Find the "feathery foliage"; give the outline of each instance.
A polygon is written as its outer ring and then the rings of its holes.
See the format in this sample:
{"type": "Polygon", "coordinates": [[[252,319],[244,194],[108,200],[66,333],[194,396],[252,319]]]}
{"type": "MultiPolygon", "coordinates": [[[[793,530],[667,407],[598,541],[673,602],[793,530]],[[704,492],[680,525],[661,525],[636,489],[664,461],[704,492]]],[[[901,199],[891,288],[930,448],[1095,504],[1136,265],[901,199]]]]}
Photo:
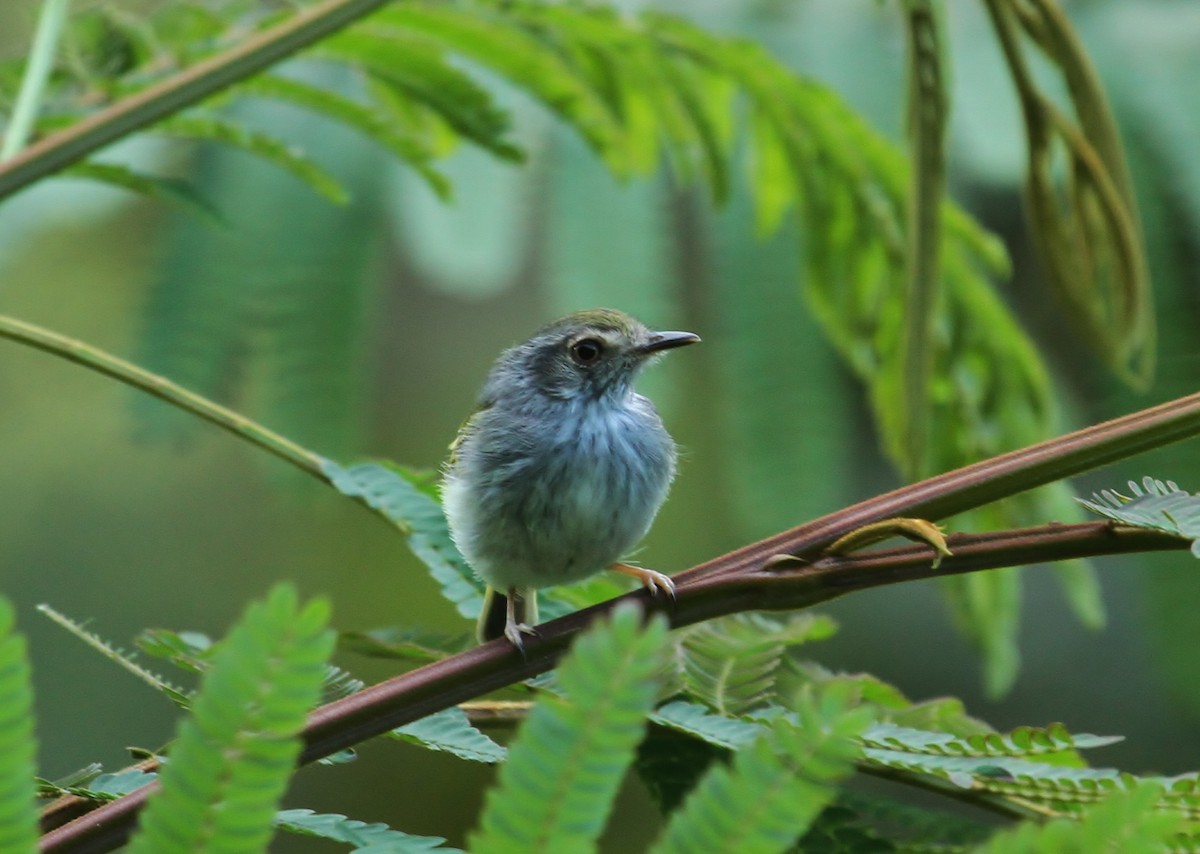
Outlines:
{"type": "Polygon", "coordinates": [[[465,760],[488,763],[497,763],[503,761],[507,754],[507,750],[473,726],[460,708],[452,707],[390,731],[393,737],[434,750],[447,752],[465,760]]]}
{"type": "MultiPolygon", "coordinates": [[[[312,111],[374,139],[444,195],[450,190],[434,164],[461,140],[509,160],[523,156],[510,137],[510,120],[493,91],[496,76],[533,97],[582,138],[617,176],[648,175],[666,160],[684,180],[703,181],[717,200],[725,198],[743,159],[763,234],[779,229],[790,212],[798,213],[806,262],[805,291],[831,342],[867,386],[885,447],[907,475],[946,469],[1044,437],[1057,426],[1050,385],[1040,358],[988,281],[1008,272],[1002,247],[929,185],[920,220],[909,222],[910,169],[902,152],[868,127],[830,89],[800,77],[757,45],[710,34],[681,19],[654,13],[624,16],[606,7],[472,0],[454,4],[419,2],[389,6],[301,55],[296,69],[333,67],[339,73],[315,83],[293,69],[247,79],[221,96],[221,100],[266,99],[312,111]],[[936,263],[940,283],[930,283],[921,308],[909,307],[910,244],[936,263]],[[901,353],[918,353],[922,368],[916,392],[903,378],[901,353]],[[904,316],[924,318],[918,341],[902,332],[904,316]],[[910,426],[920,421],[924,440],[912,447],[910,426]]],[[[253,335],[265,315],[260,288],[229,275],[193,278],[183,260],[153,304],[145,354],[151,365],[205,393],[224,394],[241,380],[249,340],[272,367],[269,396],[289,424],[346,447],[344,427],[357,398],[349,384],[362,320],[345,287],[331,288],[328,275],[306,283],[272,340],[253,335]]],[[[1096,146],[1103,174],[1093,174],[1086,152],[1074,147],[1083,212],[1042,204],[1043,234],[1077,235],[1096,222],[1135,222],[1106,105],[1068,28],[1040,4],[1041,26],[1020,20],[1067,79],[1085,135],[1096,146]]],[[[244,11],[232,27],[209,12],[187,27],[165,11],[130,29],[98,11],[88,26],[128,45],[128,62],[107,74],[106,97],[117,97],[228,45],[244,26],[266,39],[275,20],[244,11]]],[[[1017,573],[993,573],[945,582],[959,626],[986,653],[988,689],[1001,694],[1016,676],[1017,573]]],[[[289,172],[332,200],[346,198],[347,183],[272,127],[251,126],[242,115],[216,112],[213,103],[193,105],[157,125],[159,131],[236,146],[289,172]]],[[[1021,526],[1049,518],[1069,518],[1069,492],[1056,485],[960,520],[969,527],[1021,526]]],[[[1119,262],[1094,265],[1116,269],[1108,290],[1135,293],[1116,314],[1136,318],[1124,327],[1145,327],[1145,286],[1136,274],[1136,230],[1118,228],[1119,262]]],[[[914,36],[912,62],[926,85],[911,90],[913,116],[945,115],[946,105],[936,43],[914,36]]],[[[1070,603],[1084,623],[1098,626],[1104,617],[1090,570],[1077,563],[1059,572],[1070,603]]],[[[42,118],[48,128],[68,119],[106,75],[96,70],[66,83],[42,118]]],[[[324,258],[360,245],[359,240],[304,240],[324,258]]],[[[149,180],[106,163],[94,174],[132,186],[149,180]]],[[[1013,75],[1028,104],[1046,100],[1022,82],[1021,63],[1013,59],[1013,75]]],[[[906,9],[927,35],[938,31],[936,7],[916,16],[906,9]]],[[[216,207],[243,205],[235,181],[216,207]]],[[[1108,349],[1137,348],[1128,330],[1108,349]]],[[[181,194],[169,180],[158,193],[181,194]]],[[[1109,245],[1088,231],[1089,246],[1109,245]]],[[[1032,174],[1044,161],[1031,155],[1032,174]]]]}
{"type": "Polygon", "coordinates": [[[39,786],[42,796],[57,796],[72,795],[98,801],[111,800],[140,788],[157,780],[158,774],[137,769],[130,769],[113,773],[99,773],[100,765],[92,765],[84,777],[71,782],[60,782],[39,786]]]}
{"type": "Polygon", "coordinates": [[[644,628],[639,608],[623,607],[613,612],[612,618],[580,636],[556,673],[565,696],[547,695],[537,702],[509,750],[509,758],[501,769],[497,786],[489,792],[478,831],[471,837],[470,850],[480,853],[505,851],[542,852],[578,852],[592,850],[645,726],[645,715],[653,703],[665,654],[666,624],[661,618],[652,618],[644,628]]]}
{"type": "Polygon", "coordinates": [[[175,685],[165,678],[151,671],[136,661],[132,654],[123,651],[68,617],[60,613],[47,604],[38,605],[39,611],[80,640],[168,697],[179,706],[187,708],[191,701],[191,691],[175,685]]]}
{"type": "Polygon", "coordinates": [[[301,748],[297,734],[318,697],[326,660],[333,649],[334,635],[326,628],[329,606],[319,599],[302,606],[293,587],[279,584],[263,602],[253,603],[220,647],[171,752],[171,762],[161,771],[162,790],[152,798],[129,849],[133,852],[194,852],[225,850],[260,850],[269,840],[270,822],[301,748]]]}
{"type": "Polygon", "coordinates": [[[1145,477],[1140,485],[1133,481],[1127,482],[1131,495],[1127,496],[1114,490],[1104,490],[1094,494],[1091,500],[1078,499],[1084,507],[1119,524],[1160,531],[1193,541],[1192,549],[1193,555],[1200,556],[1200,498],[1179,488],[1174,482],[1145,477]]]}
{"type": "Polygon", "coordinates": [[[802,696],[795,705],[796,722],[779,718],[755,741],[738,752],[729,767],[721,765],[711,770],[672,818],[659,843],[652,849],[655,853],[708,851],[785,852],[836,794],[836,782],[850,773],[855,752],[854,737],[871,721],[870,709],[860,708],[850,711],[851,699],[845,691],[832,690],[819,697],[802,696]]]}
{"type": "MultiPolygon", "coordinates": [[[[755,44],[714,36],[677,18],[574,5],[467,0],[398,4],[312,50],[301,63],[251,80],[148,128],[155,133],[220,143],[278,167],[333,202],[346,202],[356,189],[330,161],[238,112],[243,97],[302,108],[374,139],[445,198],[451,189],[438,160],[463,141],[511,162],[524,156],[494,92],[497,76],[542,103],[621,177],[650,174],[665,160],[682,179],[705,184],[718,201],[730,193],[744,152],[758,224],[764,235],[794,221],[803,225],[808,297],[837,348],[868,387],[887,449],[905,472],[944,468],[1038,438],[1054,425],[1053,401],[1043,364],[989,284],[1008,264],[998,244],[934,191],[910,217],[913,176],[902,154],[863,123],[829,89],[798,77],[755,44]],[[940,272],[915,351],[931,372],[915,388],[898,374],[906,284],[920,277],[917,253],[940,272]],[[930,431],[914,448],[910,413],[928,408],[930,431]]],[[[1052,726],[994,734],[966,716],[957,700],[915,704],[873,677],[831,673],[794,657],[795,647],[833,631],[824,617],[737,617],[685,630],[669,643],[660,620],[642,630],[634,610],[580,639],[557,681],[565,696],[546,697],[530,716],[488,801],[476,841],[480,850],[588,850],[594,845],[648,714],[658,732],[699,749],[672,771],[671,818],[658,850],[785,850],[800,836],[856,826],[862,851],[890,840],[859,821],[874,808],[830,801],[855,760],[861,769],[987,806],[1024,806],[1076,820],[995,837],[993,850],[1094,850],[1117,839],[1125,850],[1158,850],[1200,813],[1195,775],[1150,779],[1084,765],[1077,751],[1113,741],[1052,726]],[[650,712],[664,682],[671,701],[650,712]]],[[[264,846],[274,805],[298,749],[294,736],[324,677],[327,696],[341,696],[360,687],[345,671],[317,665],[330,650],[322,604],[302,608],[284,587],[213,648],[169,631],[145,636],[143,648],[205,678],[134,850],[199,850],[264,846]]],[[[1021,53],[1008,53],[1030,130],[1033,210],[1055,275],[1076,300],[1102,298],[1088,321],[1113,366],[1136,375],[1145,367],[1148,331],[1131,196],[1106,106],[1082,54],[1049,0],[995,3],[997,29],[1011,47],[1017,26],[1064,76],[1078,128],[1025,76],[1021,53]],[[1054,150],[1067,149],[1067,194],[1059,192],[1054,150]],[[1083,271],[1061,267],[1076,244],[1087,249],[1083,271]]],[[[280,287],[172,279],[154,297],[162,346],[182,316],[194,319],[179,363],[205,391],[230,392],[251,334],[272,330],[273,375],[301,379],[266,391],[278,411],[348,410],[352,395],[334,395],[351,360],[363,293],[327,285],[344,271],[331,251],[311,277],[282,301],[280,287]]],[[[42,135],[269,28],[280,18],[241,0],[212,11],[187,1],[137,22],[101,9],[69,34],[86,59],[56,81],[42,112],[42,135]],[[118,67],[100,67],[87,48],[111,38],[123,45],[118,67]]],[[[393,520],[465,617],[477,612],[481,587],[450,542],[431,476],[374,463],[343,468],[327,461],[322,472],[337,488],[393,520]]],[[[994,573],[951,580],[957,616],[990,657],[989,686],[1001,690],[1015,674],[1016,575],[994,573]]],[[[1084,504],[1116,521],[1193,537],[1192,498],[1171,485],[1149,480],[1133,499],[1109,491],[1084,504]]],[[[443,842],[337,816],[292,811],[275,815],[275,825],[381,851],[434,850],[443,842]]],[[[506,753],[452,708],[398,729],[396,736],[470,760],[500,762],[506,753]]],[[[74,165],[74,173],[224,215],[234,192],[207,199],[176,179],[94,159],[74,165]]],[[[991,526],[1062,517],[1068,491],[1062,487],[962,521],[991,526]]],[[[414,660],[438,660],[458,642],[398,632],[358,638],[359,647],[414,660]]],[[[916,68],[940,137],[945,116],[937,45],[917,39],[916,68]]],[[[1088,569],[1075,565],[1063,577],[1077,613],[1093,624],[1103,618],[1088,569]]],[[[550,594],[551,615],[613,595],[620,588],[602,580],[550,594]]],[[[184,704],[193,699],[68,620],[75,634],[184,704]]],[[[100,798],[146,783],[151,775],[131,773],[90,779],[77,793],[100,798]]],[[[183,238],[176,271],[219,244],[183,238]]],[[[910,1],[905,10],[933,28],[938,6],[910,1]]],[[[664,766],[644,743],[638,767],[665,778],[664,766]]],[[[0,665],[7,648],[0,610],[0,665]]]]}
{"type": "Polygon", "coordinates": [[[359,632],[344,632],[339,637],[339,648],[369,657],[424,663],[440,660],[455,652],[461,651],[471,645],[472,640],[466,634],[454,635],[404,626],[395,626],[359,632]]]}
{"type": "Polygon", "coordinates": [[[352,845],[352,851],[368,851],[372,854],[418,854],[429,851],[445,852],[449,854],[462,854],[459,850],[442,844],[445,838],[416,836],[394,830],[381,823],[367,823],[336,814],[320,814],[307,809],[293,809],[277,812],[274,821],[276,828],[298,834],[323,838],[352,845]]]}
{"type": "Polygon", "coordinates": [[[1029,822],[997,835],[977,850],[982,854],[1022,854],[1033,851],[1087,854],[1091,852],[1108,851],[1132,854],[1159,854],[1167,850],[1175,850],[1171,845],[1184,826],[1183,817],[1156,809],[1160,796],[1159,788],[1152,784],[1145,784],[1126,792],[1112,792],[1078,820],[1060,819],[1041,826],[1029,822]]]}
{"type": "Polygon", "coordinates": [[[788,651],[806,642],[826,638],[833,634],[836,626],[830,618],[809,613],[785,615],[744,614],[707,622],[685,629],[672,639],[678,651],[672,660],[678,664],[680,681],[688,694],[699,699],[722,714],[739,714],[778,699],[777,681],[782,663],[788,651]]]}
{"type": "Polygon", "coordinates": [[[0,596],[0,851],[20,852],[35,850],[37,835],[37,814],[34,804],[34,779],[36,746],[34,732],[32,683],[24,638],[16,632],[14,611],[10,603],[0,596]]]}
{"type": "Polygon", "coordinates": [[[470,569],[451,541],[445,517],[436,495],[436,485],[431,478],[389,463],[362,463],[346,468],[327,460],[323,467],[324,473],[334,487],[349,497],[356,498],[382,514],[400,529],[414,554],[425,564],[445,595],[463,616],[474,619],[482,606],[484,586],[470,569]]]}

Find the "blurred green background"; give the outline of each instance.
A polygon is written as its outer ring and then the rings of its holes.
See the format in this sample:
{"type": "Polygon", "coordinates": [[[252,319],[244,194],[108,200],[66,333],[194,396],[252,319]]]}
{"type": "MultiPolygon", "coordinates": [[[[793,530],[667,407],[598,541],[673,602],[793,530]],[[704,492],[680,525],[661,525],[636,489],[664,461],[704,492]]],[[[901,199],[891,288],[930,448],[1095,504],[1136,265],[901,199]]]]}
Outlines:
{"type": "MultiPolygon", "coordinates": [[[[350,205],[334,207],[290,176],[238,152],[134,139],[113,154],[189,175],[219,205],[228,226],[77,180],[49,181],[0,206],[0,311],[44,325],[144,364],[340,461],[376,456],[435,469],[495,354],[556,315],[597,304],[622,308],[652,325],[697,331],[706,343],[648,372],[641,389],[654,398],[685,453],[675,490],[638,557],[669,573],[899,484],[879,452],[863,397],[804,309],[794,223],[773,239],[758,241],[744,188],[721,210],[668,176],[620,185],[576,138],[518,95],[503,95],[530,161],[518,168],[465,149],[447,163],[455,199],[446,205],[373,144],[312,114],[266,102],[242,101],[232,109],[307,148],[354,192],[350,205]]],[[[0,590],[16,601],[35,664],[43,775],[53,778],[95,759],[118,768],[129,744],[155,748],[169,737],[176,714],[168,702],[36,614],[44,601],[121,644],[151,625],[221,634],[247,600],[281,578],[332,598],[342,631],[402,623],[468,630],[394,532],[361,508],[225,435],[79,367],[6,343],[0,346],[0,590]]],[[[1025,156],[1020,116],[980,4],[946,3],[954,95],[950,157],[953,195],[1008,242],[1017,270],[1002,292],[1046,353],[1061,391],[1064,428],[1079,426],[1193,390],[1200,372],[1196,225],[1200,217],[1200,8],[1183,0],[1092,0],[1065,4],[1110,90],[1138,185],[1160,320],[1159,376],[1150,392],[1133,396],[1104,377],[1044,290],[1024,232],[1019,187],[1025,156]]],[[[878,590],[827,607],[843,628],[810,654],[829,667],[874,673],[917,699],[952,693],[998,728],[1063,720],[1074,732],[1123,733],[1128,740],[1091,757],[1133,771],[1179,772],[1200,766],[1200,668],[1194,649],[1200,577],[1189,557],[1158,556],[1099,562],[1110,621],[1104,632],[1087,632],[1070,616],[1047,571],[1027,571],[1020,679],[1001,701],[983,697],[978,660],[954,630],[932,582],[878,590]]],[[[877,127],[899,140],[903,121],[903,37],[894,5],[840,0],[765,0],[749,3],[676,1],[653,5],[759,41],[799,71],[834,86],[877,127]]],[[[445,834],[475,810],[489,772],[389,742],[365,747],[359,767],[305,772],[291,802],[419,833],[445,834]]],[[[1080,479],[1080,492],[1152,474],[1200,491],[1195,442],[1080,479]]],[[[0,8],[0,55],[22,53],[35,6],[25,0],[0,8]]],[[[633,792],[617,814],[636,840],[652,809],[633,792]]],[[[388,666],[346,657],[342,663],[368,681],[389,675],[388,666]]]]}

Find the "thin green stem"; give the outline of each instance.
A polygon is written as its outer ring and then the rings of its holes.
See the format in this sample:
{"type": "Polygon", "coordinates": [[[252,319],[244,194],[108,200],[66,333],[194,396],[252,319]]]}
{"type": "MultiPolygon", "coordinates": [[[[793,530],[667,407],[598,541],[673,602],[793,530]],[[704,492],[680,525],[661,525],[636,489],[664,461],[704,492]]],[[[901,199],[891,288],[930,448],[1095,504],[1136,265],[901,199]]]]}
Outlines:
{"type": "Polygon", "coordinates": [[[178,73],[156,85],[121,100],[81,122],[41,140],[0,165],[0,200],[10,196],[34,182],[77,162],[101,148],[249,77],[365,16],[385,4],[389,0],[326,0],[247,41],[178,73]]]}
{"type": "Polygon", "coordinates": [[[17,98],[0,149],[0,161],[8,160],[24,147],[31,135],[54,60],[63,27],[69,16],[70,0],[44,0],[38,20],[17,98]]]}
{"type": "Polygon", "coordinates": [[[911,0],[906,5],[909,72],[909,138],[915,161],[910,183],[907,218],[907,258],[905,312],[900,367],[903,373],[903,395],[906,473],[914,479],[925,474],[930,378],[932,371],[931,330],[936,307],[940,274],[941,208],[945,177],[944,134],[947,110],[947,98],[943,79],[936,13],[930,0],[911,0]]]}
{"type": "Polygon", "coordinates": [[[58,334],[32,324],[0,314],[0,336],[76,363],[157,397],[215,425],[326,482],[322,469],[323,458],[281,435],[229,409],[190,391],[163,377],[145,370],[123,359],[87,344],[58,334]]]}

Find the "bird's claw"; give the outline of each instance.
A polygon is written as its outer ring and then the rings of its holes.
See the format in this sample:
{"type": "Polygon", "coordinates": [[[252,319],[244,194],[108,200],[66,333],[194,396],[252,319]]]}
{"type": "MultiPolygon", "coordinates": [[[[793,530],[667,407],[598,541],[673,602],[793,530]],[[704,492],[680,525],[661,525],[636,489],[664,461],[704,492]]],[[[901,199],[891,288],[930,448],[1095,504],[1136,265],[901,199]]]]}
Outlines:
{"type": "Polygon", "coordinates": [[[660,590],[666,594],[674,602],[676,598],[675,584],[671,577],[663,573],[652,570],[619,563],[613,565],[610,569],[635,577],[641,581],[653,597],[657,597],[660,590]]]}
{"type": "Polygon", "coordinates": [[[527,635],[533,637],[541,636],[537,629],[527,624],[512,621],[505,624],[504,636],[521,654],[524,658],[525,654],[523,635],[527,635]]]}

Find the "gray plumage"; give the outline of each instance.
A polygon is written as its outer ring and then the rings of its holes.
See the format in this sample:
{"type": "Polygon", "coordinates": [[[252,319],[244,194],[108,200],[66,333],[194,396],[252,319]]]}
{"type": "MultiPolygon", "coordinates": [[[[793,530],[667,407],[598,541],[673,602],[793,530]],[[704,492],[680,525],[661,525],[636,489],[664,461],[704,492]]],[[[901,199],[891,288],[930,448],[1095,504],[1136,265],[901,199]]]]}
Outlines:
{"type": "MultiPolygon", "coordinates": [[[[504,352],[494,364],[481,393],[476,411],[463,426],[454,444],[442,485],[443,502],[455,544],[477,574],[490,585],[510,594],[580,580],[616,563],[644,537],[667,493],[675,472],[676,448],[650,400],[634,391],[633,383],[642,366],[663,350],[700,340],[690,333],[654,332],[624,313],[603,309],[576,313],[544,327],[529,340],[504,352]]],[[[670,587],[669,578],[662,582],[642,576],[648,585],[670,587]]],[[[520,647],[520,635],[509,627],[504,632],[520,647]]]]}

